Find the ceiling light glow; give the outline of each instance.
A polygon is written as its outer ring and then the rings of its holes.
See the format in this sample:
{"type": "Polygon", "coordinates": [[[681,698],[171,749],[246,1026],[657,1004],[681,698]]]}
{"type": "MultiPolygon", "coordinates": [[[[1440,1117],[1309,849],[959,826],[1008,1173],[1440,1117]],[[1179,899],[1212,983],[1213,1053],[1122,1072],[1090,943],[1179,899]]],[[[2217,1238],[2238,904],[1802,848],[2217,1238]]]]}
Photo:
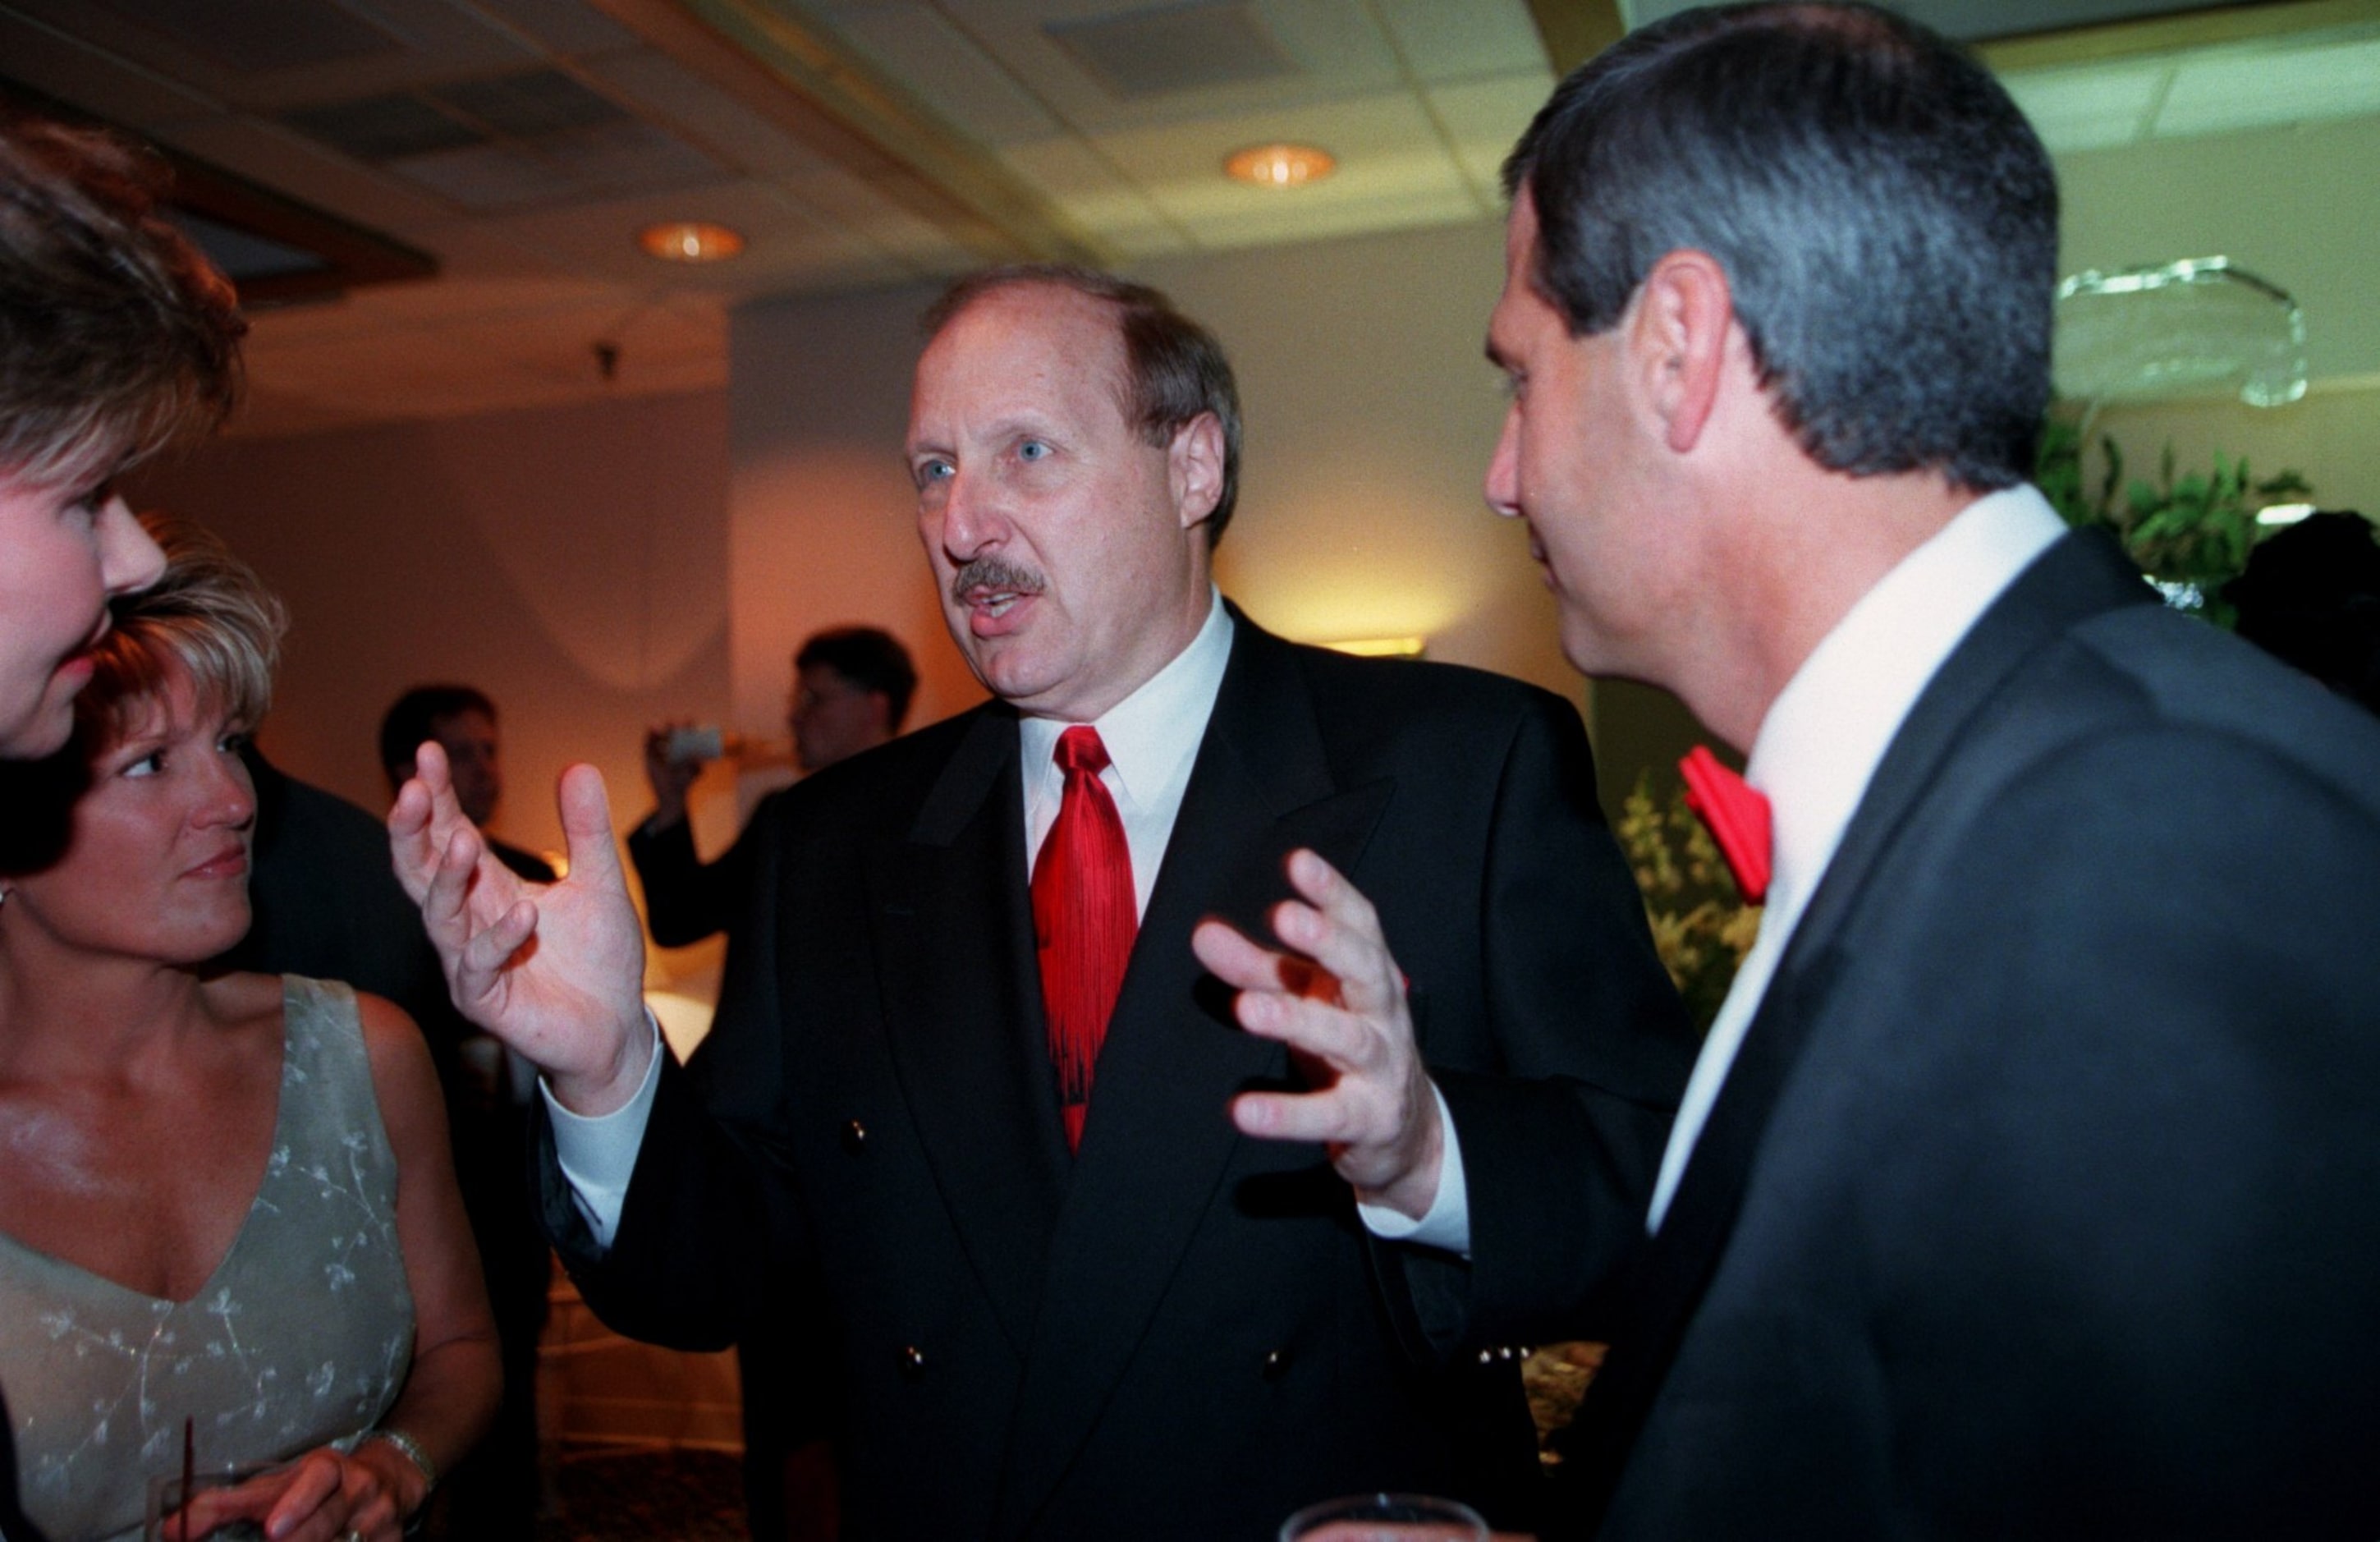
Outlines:
{"type": "Polygon", "coordinates": [[[648,254],[664,261],[698,264],[724,261],[738,255],[745,247],[744,237],[735,230],[714,224],[694,221],[677,221],[650,225],[638,233],[638,244],[648,254]]]}
{"type": "Polygon", "coordinates": [[[1279,188],[1294,188],[1325,178],[1335,170],[1336,161],[1329,152],[1314,146],[1282,142],[1251,147],[1233,153],[1224,161],[1224,171],[1232,178],[1262,187],[1279,188]]]}

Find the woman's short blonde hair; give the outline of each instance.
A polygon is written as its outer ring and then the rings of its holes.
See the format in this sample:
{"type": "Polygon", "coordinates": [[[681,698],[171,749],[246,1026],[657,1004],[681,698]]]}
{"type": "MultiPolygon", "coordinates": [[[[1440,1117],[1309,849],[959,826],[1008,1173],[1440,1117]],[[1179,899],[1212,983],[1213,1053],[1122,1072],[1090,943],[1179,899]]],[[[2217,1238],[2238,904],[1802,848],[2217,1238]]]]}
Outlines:
{"type": "Polygon", "coordinates": [[[98,743],[128,732],[136,708],[163,689],[176,668],[187,674],[200,701],[221,706],[234,721],[253,727],[270,706],[286,619],[284,605],[219,538],[194,522],[175,516],[143,515],[142,523],[165,554],[164,571],[153,588],[115,601],[114,626],[94,650],[95,675],[76,700],[79,737],[87,753],[98,743]]]}

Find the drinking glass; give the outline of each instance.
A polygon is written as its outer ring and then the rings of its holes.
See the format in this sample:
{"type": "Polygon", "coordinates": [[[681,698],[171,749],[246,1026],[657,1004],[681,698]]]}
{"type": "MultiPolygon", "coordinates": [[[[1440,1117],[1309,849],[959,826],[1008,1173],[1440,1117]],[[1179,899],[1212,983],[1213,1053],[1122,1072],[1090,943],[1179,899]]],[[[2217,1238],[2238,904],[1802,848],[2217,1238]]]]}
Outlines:
{"type": "MultiPolygon", "coordinates": [[[[145,1542],[186,1542],[172,1519],[192,1495],[210,1490],[233,1487],[274,1470],[279,1463],[257,1462],[199,1469],[193,1475],[188,1492],[185,1493],[183,1475],[178,1471],[152,1477],[148,1485],[143,1536],[145,1542]]],[[[187,1542],[264,1542],[264,1531],[259,1523],[242,1520],[228,1523],[207,1533],[192,1535],[187,1542]]]]}

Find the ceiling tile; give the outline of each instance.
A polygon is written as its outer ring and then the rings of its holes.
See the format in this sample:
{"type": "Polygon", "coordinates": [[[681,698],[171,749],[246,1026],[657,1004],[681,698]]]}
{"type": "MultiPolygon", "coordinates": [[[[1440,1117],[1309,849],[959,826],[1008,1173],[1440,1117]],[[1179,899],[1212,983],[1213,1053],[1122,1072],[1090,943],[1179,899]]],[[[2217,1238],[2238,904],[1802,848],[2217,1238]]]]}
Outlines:
{"type": "MultiPolygon", "coordinates": [[[[942,0],[939,7],[1068,126],[1086,133],[1182,122],[1219,114],[1233,115],[1271,105],[1297,104],[1396,86],[1401,79],[1396,55],[1362,0],[1248,0],[1249,11],[1300,71],[1293,77],[1177,91],[1129,101],[1122,101],[1044,30],[1044,24],[1090,19],[1123,10],[1114,0],[942,0]]],[[[934,81],[904,78],[907,87],[931,102],[934,81]]]]}
{"type": "Polygon", "coordinates": [[[1489,79],[1431,88],[1425,93],[1431,109],[1453,143],[1455,156],[1475,190],[1493,211],[1501,211],[1501,164],[1553,90],[1554,81],[1549,70],[1540,67],[1533,71],[1489,79]]]}
{"type": "Polygon", "coordinates": [[[927,4],[871,6],[841,18],[840,30],[850,42],[904,86],[917,100],[972,138],[994,147],[1058,132],[1059,125],[1047,107],[948,18],[927,4]]]}
{"type": "Polygon", "coordinates": [[[882,276],[889,278],[954,273],[977,265],[978,260],[956,243],[940,226],[920,216],[865,181],[837,169],[780,180],[787,197],[849,229],[882,259],[896,262],[899,271],[882,276]]]}
{"type": "Polygon", "coordinates": [[[1013,171],[1048,197],[1062,205],[1069,217],[1102,237],[1111,230],[1162,225],[1162,215],[1139,188],[1081,140],[1062,138],[1006,148],[1002,157],[1013,171]]]}
{"type": "Polygon", "coordinates": [[[1456,190],[1423,197],[1401,188],[1385,196],[1347,198],[1328,204],[1300,209],[1257,206],[1214,212],[1193,226],[1199,249],[1211,250],[1472,222],[1483,219],[1467,190],[1456,190]]]}
{"type": "MultiPolygon", "coordinates": [[[[398,44],[386,51],[285,68],[249,69],[231,67],[158,30],[130,22],[85,0],[12,0],[12,5],[149,70],[174,79],[217,101],[264,113],[389,91],[425,82],[520,68],[537,62],[538,55],[515,31],[444,0],[374,0],[370,9],[377,28],[398,44]]],[[[317,0],[308,8],[338,9],[317,0]]],[[[210,4],[237,4],[238,0],[209,0],[210,4]]]]}
{"type": "Polygon", "coordinates": [[[2228,52],[2182,60],[2154,129],[2159,137],[2201,134],[2380,113],[2380,38],[2338,45],[2228,52]]]}
{"type": "Polygon", "coordinates": [[[446,208],[420,190],[354,162],[277,123],[232,115],[216,114],[155,124],[150,130],[156,140],[342,218],[406,239],[405,229],[418,222],[446,218],[446,208]]]}
{"type": "Polygon", "coordinates": [[[478,7],[524,31],[541,47],[564,55],[588,55],[632,47],[639,42],[636,35],[580,0],[472,0],[478,7]]]}
{"type": "Polygon", "coordinates": [[[769,176],[806,173],[821,169],[828,164],[818,154],[762,116],[670,58],[650,50],[639,49],[586,61],[581,67],[703,150],[710,157],[743,171],[769,176]]]}
{"type": "Polygon", "coordinates": [[[1533,72],[1549,75],[1549,67],[1538,30],[1523,0],[1376,0],[1381,14],[1415,77],[1425,82],[1452,81],[1473,77],[1533,72]]]}
{"type": "Polygon", "coordinates": [[[0,58],[7,62],[0,73],[36,86],[49,96],[103,119],[140,131],[160,119],[214,110],[212,101],[29,17],[0,8],[0,58]]]}
{"type": "Polygon", "coordinates": [[[1319,104],[1098,136],[1095,142],[1102,155],[1168,206],[1186,194],[1204,200],[1277,200],[1293,206],[1304,200],[1334,201],[1352,196],[1370,196],[1385,185],[1460,190],[1463,181],[1417,98],[1402,92],[1390,92],[1319,104]],[[1260,188],[1231,180],[1220,169],[1225,157],[1236,149],[1279,138],[1321,146],[1339,160],[1331,177],[1294,189],[1260,188]]]}

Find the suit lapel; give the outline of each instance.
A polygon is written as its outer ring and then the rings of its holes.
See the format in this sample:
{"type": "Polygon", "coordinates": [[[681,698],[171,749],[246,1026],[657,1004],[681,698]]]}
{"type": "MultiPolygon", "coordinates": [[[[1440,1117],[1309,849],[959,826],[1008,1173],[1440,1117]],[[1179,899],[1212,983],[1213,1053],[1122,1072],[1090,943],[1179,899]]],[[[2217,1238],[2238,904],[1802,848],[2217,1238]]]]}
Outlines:
{"type": "Polygon", "coordinates": [[[1046,1051],[1024,870],[1022,807],[1015,718],[997,705],[981,711],[925,801],[906,838],[882,844],[870,870],[870,896],[891,1058],[944,1201],[1012,1346],[1021,1356],[1030,1340],[1048,1249],[1065,1186],[1068,1161],[1046,1051]]]}
{"type": "Polygon", "coordinates": [[[1927,796],[1947,784],[1952,754],[2003,684],[2038,650],[2090,614],[2155,600],[2122,554],[2099,537],[2070,535],[2034,562],[1985,613],[1928,684],[1888,747],[1781,959],[1692,1155],[1662,1228],[1639,1252],[1619,1293],[1609,1354],[1566,1441],[1572,1516],[1588,1531],[1598,1520],[1730,1237],[1767,1118],[1826,1004],[1844,957],[1841,943],[1874,871],[1927,796]]]}
{"type": "Polygon", "coordinates": [[[1289,851],[1306,844],[1346,870],[1359,859],[1391,791],[1386,783],[1342,791],[1332,783],[1315,714],[1292,650],[1237,614],[1232,655],[1183,801],[1098,1064],[1082,1147],[1058,1222],[1024,1389],[1016,1410],[998,1535],[1025,1532],[1094,1427],[1230,1171],[1240,1137],[1228,1120],[1227,1102],[1240,1089],[1289,1076],[1285,1051],[1240,1030],[1231,1017],[1229,997],[1196,964],[1187,939],[1200,918],[1220,915],[1262,938],[1266,911],[1289,892],[1281,863],[1289,851]]]}

